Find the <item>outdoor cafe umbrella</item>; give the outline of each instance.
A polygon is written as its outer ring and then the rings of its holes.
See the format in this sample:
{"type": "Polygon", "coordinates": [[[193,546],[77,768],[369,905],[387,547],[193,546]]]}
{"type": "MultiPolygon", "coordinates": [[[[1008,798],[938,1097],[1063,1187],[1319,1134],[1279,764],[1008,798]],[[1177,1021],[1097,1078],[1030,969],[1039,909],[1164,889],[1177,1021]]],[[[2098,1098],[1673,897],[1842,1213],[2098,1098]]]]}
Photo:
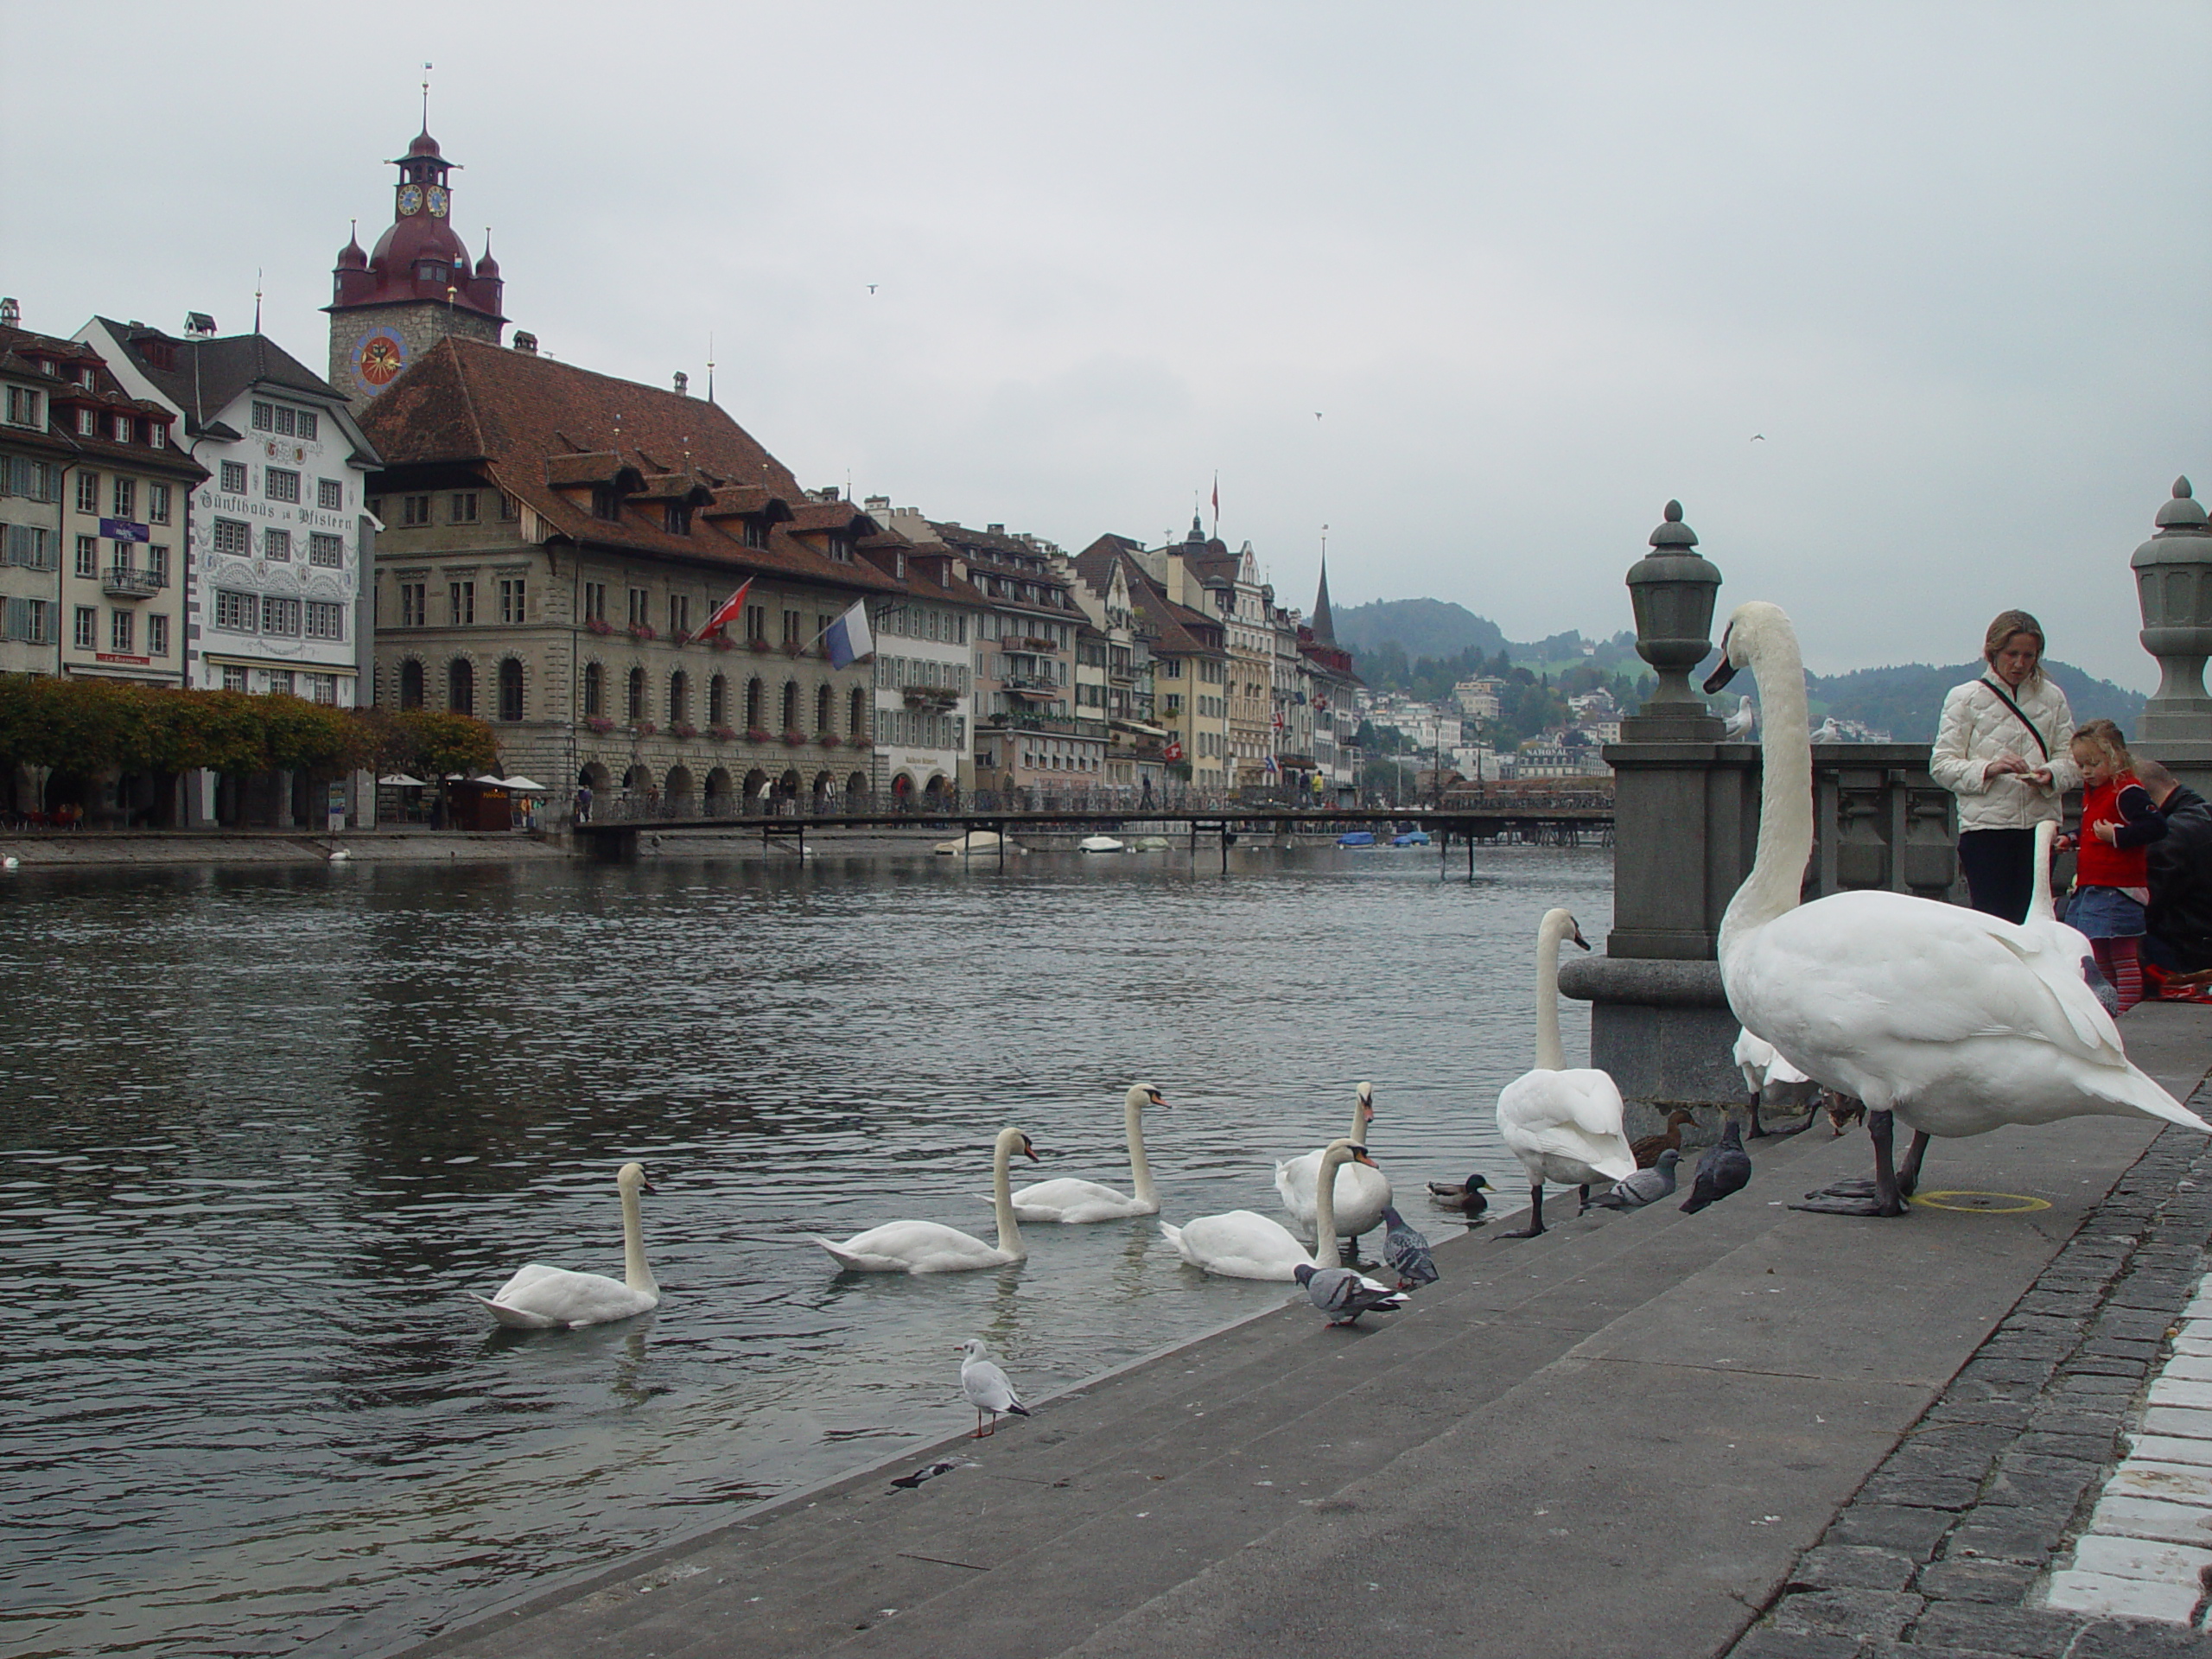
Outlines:
{"type": "Polygon", "coordinates": [[[377,780],[379,786],[408,787],[429,787],[426,781],[402,772],[381,777],[377,780]]]}

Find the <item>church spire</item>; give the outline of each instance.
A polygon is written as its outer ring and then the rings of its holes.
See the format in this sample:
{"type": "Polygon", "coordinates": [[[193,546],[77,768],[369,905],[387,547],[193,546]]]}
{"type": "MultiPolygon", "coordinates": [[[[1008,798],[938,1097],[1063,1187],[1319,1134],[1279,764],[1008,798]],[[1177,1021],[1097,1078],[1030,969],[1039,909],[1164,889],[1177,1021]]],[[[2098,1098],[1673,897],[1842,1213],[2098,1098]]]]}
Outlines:
{"type": "Polygon", "coordinates": [[[1311,628],[1317,644],[1335,645],[1325,565],[1325,553],[1322,557],[1319,587],[1311,623],[1311,628]]]}

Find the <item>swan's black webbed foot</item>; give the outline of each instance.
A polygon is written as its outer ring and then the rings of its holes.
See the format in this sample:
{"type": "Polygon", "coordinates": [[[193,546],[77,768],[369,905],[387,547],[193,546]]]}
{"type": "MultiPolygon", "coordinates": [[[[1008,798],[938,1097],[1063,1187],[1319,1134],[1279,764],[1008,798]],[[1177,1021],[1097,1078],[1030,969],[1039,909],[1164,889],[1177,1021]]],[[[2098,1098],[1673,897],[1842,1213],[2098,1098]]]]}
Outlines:
{"type": "Polygon", "coordinates": [[[1532,1187],[1529,1225],[1524,1229],[1505,1233],[1500,1236],[1515,1239],[1527,1239],[1539,1236],[1545,1231],[1542,1212],[1542,1187],[1540,1184],[1532,1187]]]}
{"type": "Polygon", "coordinates": [[[1808,1200],[1825,1198],[1865,1198],[1875,1196],[1878,1184],[1871,1178],[1853,1178],[1835,1182],[1827,1186],[1808,1192],[1805,1195],[1808,1200]]]}
{"type": "MultiPolygon", "coordinates": [[[[1905,1198],[1892,1162],[1893,1116],[1888,1110],[1869,1112],[1867,1118],[1869,1135],[1875,1157],[1875,1173],[1872,1179],[1848,1179],[1808,1194],[1805,1202],[1790,1205],[1790,1209],[1811,1212],[1891,1219],[1906,1214],[1905,1198]]],[[[1917,1135],[1907,1164],[1907,1177],[1916,1176],[1919,1159],[1924,1154],[1926,1136],[1917,1135]]]]}
{"type": "MultiPolygon", "coordinates": [[[[1840,1195],[1832,1197],[1822,1193],[1809,1194],[1806,1201],[1790,1205],[1791,1210],[1816,1213],[1884,1218],[1895,1217],[1906,1214],[1907,1207],[1900,1196],[1885,1204],[1871,1190],[1866,1197],[1855,1198],[1840,1195]]],[[[1871,1187],[1872,1183],[1859,1183],[1871,1187]]]]}

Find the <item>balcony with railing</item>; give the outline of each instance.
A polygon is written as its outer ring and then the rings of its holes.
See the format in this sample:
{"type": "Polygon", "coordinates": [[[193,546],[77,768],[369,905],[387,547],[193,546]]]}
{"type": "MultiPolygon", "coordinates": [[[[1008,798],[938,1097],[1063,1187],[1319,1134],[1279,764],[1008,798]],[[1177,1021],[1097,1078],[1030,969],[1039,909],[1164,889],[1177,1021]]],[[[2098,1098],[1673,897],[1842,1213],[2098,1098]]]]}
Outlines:
{"type": "Polygon", "coordinates": [[[115,597],[141,599],[149,597],[160,592],[166,585],[165,580],[151,572],[138,569],[132,566],[118,564],[108,567],[103,574],[101,583],[104,594],[115,597]]]}

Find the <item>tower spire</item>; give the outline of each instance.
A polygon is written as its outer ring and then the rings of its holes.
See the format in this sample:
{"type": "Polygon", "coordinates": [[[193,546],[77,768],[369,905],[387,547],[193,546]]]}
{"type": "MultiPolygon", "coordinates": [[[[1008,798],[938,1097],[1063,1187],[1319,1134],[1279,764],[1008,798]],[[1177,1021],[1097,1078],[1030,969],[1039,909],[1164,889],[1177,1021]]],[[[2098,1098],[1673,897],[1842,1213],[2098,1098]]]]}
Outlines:
{"type": "Polygon", "coordinates": [[[434,65],[426,60],[423,65],[423,77],[422,83],[422,131],[428,132],[427,115],[428,99],[430,82],[429,76],[434,65]]]}
{"type": "Polygon", "coordinates": [[[1311,625],[1316,643],[1334,645],[1332,619],[1326,575],[1325,555],[1327,525],[1323,525],[1319,581],[1311,625]]]}

